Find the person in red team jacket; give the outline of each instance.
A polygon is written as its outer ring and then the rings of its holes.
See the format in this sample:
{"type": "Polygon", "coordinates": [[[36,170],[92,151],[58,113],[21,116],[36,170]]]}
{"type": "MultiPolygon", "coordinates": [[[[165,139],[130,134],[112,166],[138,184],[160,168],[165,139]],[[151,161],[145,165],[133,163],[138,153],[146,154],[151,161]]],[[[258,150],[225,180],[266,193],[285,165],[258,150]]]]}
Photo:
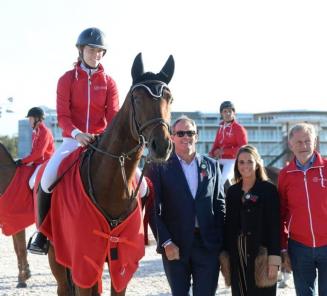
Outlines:
{"type": "Polygon", "coordinates": [[[224,101],[220,106],[220,113],[222,121],[220,122],[218,130],[212,147],[209,152],[209,156],[219,160],[219,164],[223,166],[222,171],[222,184],[225,184],[226,181],[232,179],[234,172],[234,168],[236,156],[238,151],[241,146],[246,145],[248,141],[247,137],[247,133],[244,127],[238,123],[235,119],[235,108],[234,104],[230,101],[224,101]]]}
{"type": "MultiPolygon", "coordinates": [[[[41,181],[41,185],[38,192],[38,202],[39,206],[38,219],[38,226],[42,223],[50,207],[51,193],[48,188],[56,181],[59,166],[63,159],[69,155],[80,146],[85,146],[93,140],[95,135],[102,133],[119,110],[119,103],[118,92],[115,81],[103,71],[104,69],[100,62],[107,50],[104,33],[97,28],[88,28],[81,32],[77,40],[76,45],[79,54],[78,61],[73,69],[67,72],[59,79],[57,89],[57,113],[59,126],[62,130],[63,142],[49,161],[44,171],[41,181]]],[[[29,249],[32,253],[43,254],[47,254],[47,244],[46,237],[39,232],[35,239],[31,244],[29,249]]]]}
{"type": "Polygon", "coordinates": [[[51,157],[54,152],[55,148],[53,136],[50,130],[46,126],[43,121],[45,117],[44,112],[41,108],[37,107],[32,107],[28,112],[26,117],[29,119],[29,124],[33,130],[32,135],[32,146],[31,151],[29,155],[23,158],[16,161],[16,166],[27,165],[34,165],[36,168],[30,178],[29,183],[30,188],[33,189],[37,173],[42,163],[46,161],[51,157]]]}
{"type": "Polygon", "coordinates": [[[327,207],[327,160],[320,155],[316,150],[317,136],[313,125],[306,123],[298,123],[291,128],[289,132],[288,139],[289,148],[293,152],[294,156],[293,160],[279,172],[278,187],[280,197],[281,237],[281,252],[283,260],[283,266],[286,271],[293,271],[293,276],[296,295],[301,296],[315,296],[315,286],[318,282],[319,295],[323,296],[327,295],[327,207]]]}

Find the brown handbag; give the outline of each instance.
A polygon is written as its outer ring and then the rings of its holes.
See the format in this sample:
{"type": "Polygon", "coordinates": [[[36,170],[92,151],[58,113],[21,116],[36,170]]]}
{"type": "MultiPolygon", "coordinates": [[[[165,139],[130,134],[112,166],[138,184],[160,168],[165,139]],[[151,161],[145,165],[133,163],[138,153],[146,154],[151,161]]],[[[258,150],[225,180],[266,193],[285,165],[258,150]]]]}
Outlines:
{"type": "Polygon", "coordinates": [[[269,264],[268,257],[268,252],[266,247],[260,246],[258,254],[255,259],[255,282],[257,286],[257,287],[261,288],[274,286],[277,282],[277,277],[273,279],[269,279],[268,274],[268,262],[269,264]]]}

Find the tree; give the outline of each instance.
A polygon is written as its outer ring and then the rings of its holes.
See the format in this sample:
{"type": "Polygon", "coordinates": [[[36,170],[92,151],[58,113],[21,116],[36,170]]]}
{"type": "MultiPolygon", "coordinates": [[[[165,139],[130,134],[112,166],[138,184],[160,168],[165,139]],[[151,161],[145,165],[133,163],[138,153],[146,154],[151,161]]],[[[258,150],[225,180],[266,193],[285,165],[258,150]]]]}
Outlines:
{"type": "Polygon", "coordinates": [[[12,156],[14,158],[18,157],[17,156],[18,138],[17,136],[12,137],[6,136],[0,136],[0,142],[7,148],[9,152],[12,156]]]}

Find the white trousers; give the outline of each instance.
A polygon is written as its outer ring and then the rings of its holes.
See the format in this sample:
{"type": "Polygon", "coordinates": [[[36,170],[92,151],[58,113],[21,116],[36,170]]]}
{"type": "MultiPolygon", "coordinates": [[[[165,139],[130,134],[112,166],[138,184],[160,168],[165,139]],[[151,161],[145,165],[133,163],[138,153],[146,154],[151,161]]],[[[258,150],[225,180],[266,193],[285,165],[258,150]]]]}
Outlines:
{"type": "Polygon", "coordinates": [[[34,187],[35,182],[37,174],[42,164],[41,164],[37,166],[29,180],[29,185],[30,189],[33,189],[34,187]]]}
{"type": "Polygon", "coordinates": [[[57,177],[58,169],[63,159],[70,155],[71,153],[77,149],[80,145],[77,140],[76,140],[72,138],[63,138],[63,142],[58,148],[52,156],[47,164],[41,179],[41,187],[44,192],[49,193],[51,192],[47,189],[56,181],[57,177]]]}
{"type": "Polygon", "coordinates": [[[226,180],[230,180],[231,181],[234,177],[234,171],[235,159],[219,159],[219,164],[223,165],[222,174],[222,184],[225,184],[226,180]]]}

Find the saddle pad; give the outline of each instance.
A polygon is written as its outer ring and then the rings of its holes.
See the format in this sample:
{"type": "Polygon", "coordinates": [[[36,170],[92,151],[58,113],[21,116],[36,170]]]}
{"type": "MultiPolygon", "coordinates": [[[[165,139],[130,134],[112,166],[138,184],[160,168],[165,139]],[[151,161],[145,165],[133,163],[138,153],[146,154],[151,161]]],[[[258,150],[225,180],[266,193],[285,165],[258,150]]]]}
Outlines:
{"type": "MultiPolygon", "coordinates": [[[[79,286],[83,288],[90,288],[97,282],[101,283],[101,278],[105,261],[109,258],[109,269],[111,273],[111,279],[115,290],[119,292],[126,288],[128,283],[132,277],[138,266],[138,262],[144,255],[144,235],[140,202],[138,202],[138,206],[124,222],[112,230],[106,220],[100,212],[93,204],[84,190],[79,170],[80,162],[78,161],[66,174],[56,187],[53,193],[51,203],[51,209],[40,228],[40,229],[52,242],[54,246],[56,254],[56,260],[63,265],[71,269],[73,281],[79,286]],[[117,259],[111,257],[113,253],[117,259]]],[[[75,159],[73,155],[71,159],[75,159]]]]}
{"type": "Polygon", "coordinates": [[[4,193],[0,197],[0,226],[3,234],[8,236],[13,235],[19,232],[34,223],[34,210],[32,190],[29,187],[28,182],[36,167],[34,166],[22,166],[17,168],[14,176],[11,182],[4,193]]]}

